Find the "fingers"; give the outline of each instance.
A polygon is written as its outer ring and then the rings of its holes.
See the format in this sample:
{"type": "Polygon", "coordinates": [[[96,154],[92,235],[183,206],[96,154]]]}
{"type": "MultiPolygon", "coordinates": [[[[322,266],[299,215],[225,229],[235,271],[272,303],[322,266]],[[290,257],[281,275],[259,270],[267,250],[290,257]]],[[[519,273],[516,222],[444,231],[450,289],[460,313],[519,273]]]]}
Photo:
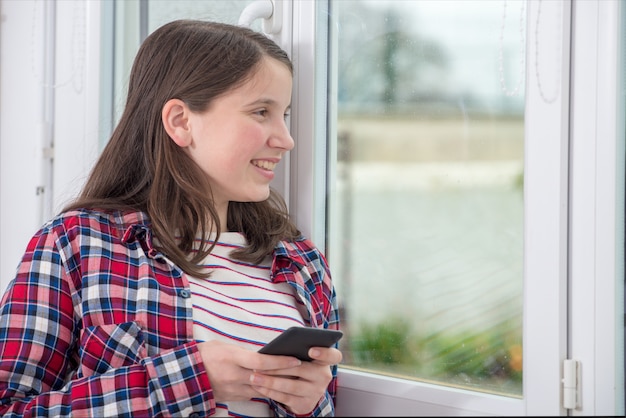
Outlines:
{"type": "Polygon", "coordinates": [[[206,368],[216,401],[244,400],[261,395],[272,399],[285,405],[294,413],[305,414],[313,410],[324,395],[333,377],[331,367],[342,360],[342,353],[334,348],[315,347],[308,352],[314,361],[303,362],[294,357],[263,354],[215,341],[198,343],[199,350],[206,368]]]}
{"type": "MultiPolygon", "coordinates": [[[[299,366],[302,362],[293,357],[263,354],[259,354],[263,357],[258,359],[255,366],[250,368],[254,370],[275,370],[299,366]],[[291,362],[287,363],[285,359],[291,359],[291,362]]],[[[313,360],[314,363],[328,365],[334,365],[339,364],[342,360],[342,352],[335,348],[317,347],[312,347],[308,353],[313,360]]]]}
{"type": "Polygon", "coordinates": [[[342,359],[342,353],[338,349],[332,348],[312,347],[308,353],[313,360],[318,363],[322,363],[328,365],[333,365],[341,363],[342,359]]]}
{"type": "Polygon", "coordinates": [[[267,371],[287,369],[298,367],[302,364],[302,361],[294,357],[286,356],[281,356],[265,354],[258,354],[254,356],[248,356],[241,361],[248,369],[260,371],[267,371]]]}
{"type": "Polygon", "coordinates": [[[300,366],[292,368],[279,370],[256,371],[250,375],[250,382],[253,388],[263,396],[268,397],[287,406],[293,412],[297,414],[305,414],[314,409],[324,395],[333,377],[330,364],[341,360],[341,354],[335,349],[321,349],[315,353],[316,360],[309,362],[303,362],[300,366]]]}
{"type": "Polygon", "coordinates": [[[253,373],[250,377],[250,381],[253,389],[263,396],[274,400],[288,407],[290,411],[296,414],[306,414],[313,410],[325,394],[327,386],[330,381],[317,381],[313,382],[302,379],[295,379],[283,376],[273,376],[257,373],[253,373]]]}

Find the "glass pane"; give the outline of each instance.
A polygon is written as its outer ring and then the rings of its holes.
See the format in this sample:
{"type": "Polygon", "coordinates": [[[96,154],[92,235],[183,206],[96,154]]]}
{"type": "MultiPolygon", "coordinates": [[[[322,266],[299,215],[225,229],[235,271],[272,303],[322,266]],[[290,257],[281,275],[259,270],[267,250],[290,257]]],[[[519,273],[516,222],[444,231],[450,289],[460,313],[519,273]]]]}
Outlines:
{"type": "Polygon", "coordinates": [[[390,375],[518,397],[522,391],[523,174],[526,9],[523,1],[352,1],[331,1],[331,69],[331,94],[336,103],[336,114],[331,115],[331,167],[329,189],[328,255],[343,310],[344,366],[390,375]]]}
{"type": "MultiPolygon", "coordinates": [[[[114,55],[113,96],[113,120],[116,124],[123,109],[126,96],[127,81],[134,58],[138,50],[142,37],[142,26],[146,26],[148,34],[169,21],[186,18],[217,21],[233,24],[237,24],[242,11],[255,0],[213,0],[209,1],[187,0],[172,1],[164,0],[153,0],[143,3],[139,0],[117,0],[114,9],[114,55]]],[[[261,27],[261,20],[252,23],[252,28],[259,31],[261,27]]],[[[104,137],[108,138],[108,134],[104,137]]]]}
{"type": "MultiPolygon", "coordinates": [[[[151,0],[149,4],[148,18],[149,22],[148,26],[150,32],[170,21],[189,18],[195,19],[217,21],[233,24],[237,24],[241,13],[247,5],[254,2],[254,0],[213,0],[209,1],[187,0],[172,1],[162,0],[151,0]]],[[[253,28],[258,29],[262,28],[260,20],[253,23],[253,28]]]]}

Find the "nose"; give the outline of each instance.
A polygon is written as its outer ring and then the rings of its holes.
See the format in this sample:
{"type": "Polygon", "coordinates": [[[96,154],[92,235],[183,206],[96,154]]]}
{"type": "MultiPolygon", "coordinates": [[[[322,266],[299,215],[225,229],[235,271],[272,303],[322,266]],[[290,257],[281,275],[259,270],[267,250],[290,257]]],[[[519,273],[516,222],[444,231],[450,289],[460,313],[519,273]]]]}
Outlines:
{"type": "Polygon", "coordinates": [[[295,144],[294,141],[289,131],[289,127],[285,121],[279,121],[274,129],[270,138],[269,144],[271,147],[283,149],[287,151],[292,150],[295,144]]]}

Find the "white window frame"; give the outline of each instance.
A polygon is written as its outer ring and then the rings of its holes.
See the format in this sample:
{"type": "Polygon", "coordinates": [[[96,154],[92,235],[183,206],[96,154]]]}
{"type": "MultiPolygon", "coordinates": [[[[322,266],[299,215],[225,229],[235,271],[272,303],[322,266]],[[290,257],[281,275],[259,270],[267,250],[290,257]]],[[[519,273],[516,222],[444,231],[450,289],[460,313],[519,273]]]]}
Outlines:
{"type": "Polygon", "coordinates": [[[568,357],[582,363],[581,406],[570,413],[579,416],[624,416],[624,185],[625,122],[624,67],[625,28],[619,26],[625,15],[623,1],[574,1],[572,72],[570,171],[570,279],[568,321],[568,357]]]}

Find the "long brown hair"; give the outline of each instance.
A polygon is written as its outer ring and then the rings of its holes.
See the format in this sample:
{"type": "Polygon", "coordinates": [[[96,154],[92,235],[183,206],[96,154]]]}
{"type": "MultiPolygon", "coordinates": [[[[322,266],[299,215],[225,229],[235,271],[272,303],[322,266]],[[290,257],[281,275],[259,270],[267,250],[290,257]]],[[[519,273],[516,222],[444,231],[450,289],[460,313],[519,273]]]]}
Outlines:
{"type": "MultiPolygon", "coordinates": [[[[169,138],[162,124],[160,112],[167,101],[174,98],[184,101],[193,112],[206,111],[214,99],[241,85],[254,75],[264,57],[276,59],[293,72],[292,64],[286,53],[275,43],[264,35],[246,28],[221,23],[192,20],[178,20],[166,24],[149,35],[140,47],[131,71],[126,104],[120,120],[77,199],[64,209],[91,208],[106,210],[141,210],[149,215],[160,250],[187,273],[204,278],[208,275],[198,264],[214,248],[205,239],[209,231],[221,231],[220,221],[213,205],[207,176],[188,155],[169,138]],[[192,252],[195,237],[203,237],[198,253],[192,252]]],[[[263,202],[230,202],[226,221],[228,230],[242,232],[250,244],[236,254],[239,259],[257,263],[272,252],[279,239],[295,239],[301,233],[289,219],[284,199],[272,189],[269,197],[263,202]]]]}

